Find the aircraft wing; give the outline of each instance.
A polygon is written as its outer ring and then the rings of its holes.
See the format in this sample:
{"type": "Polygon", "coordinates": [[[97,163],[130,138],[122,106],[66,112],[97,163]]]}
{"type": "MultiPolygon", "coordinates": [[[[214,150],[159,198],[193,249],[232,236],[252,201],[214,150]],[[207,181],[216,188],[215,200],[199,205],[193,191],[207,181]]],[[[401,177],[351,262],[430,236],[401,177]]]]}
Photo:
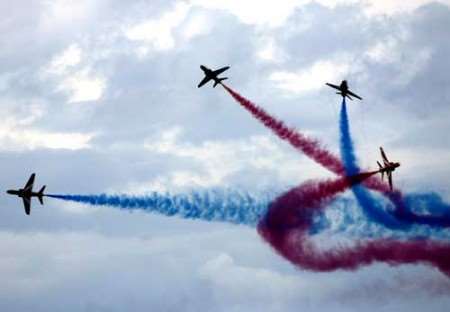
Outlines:
{"type": "Polygon", "coordinates": [[[35,173],[33,173],[30,177],[26,184],[24,188],[24,190],[32,190],[34,182],[35,177],[35,173]]]}
{"type": "Polygon", "coordinates": [[[362,100],[362,98],[354,93],[348,90],[347,93],[352,96],[360,100],[362,100]]]}
{"type": "Polygon", "coordinates": [[[328,85],[330,87],[334,88],[338,90],[340,90],[342,89],[338,86],[330,83],[326,83],[326,85],[328,85]]]}
{"type": "Polygon", "coordinates": [[[23,201],[25,212],[28,216],[30,213],[31,204],[30,202],[31,198],[29,197],[22,197],[23,201]]]}
{"type": "Polygon", "coordinates": [[[390,170],[388,173],[388,178],[390,189],[393,190],[393,186],[392,173],[390,170]]]}
{"type": "Polygon", "coordinates": [[[198,88],[202,87],[204,85],[208,82],[209,82],[211,78],[207,77],[204,77],[202,81],[199,83],[198,88]]]}
{"type": "Polygon", "coordinates": [[[221,68],[213,71],[213,74],[217,76],[222,73],[229,69],[231,67],[227,66],[222,68],[221,68]]]}
{"type": "Polygon", "coordinates": [[[387,163],[385,162],[389,163],[389,161],[382,147],[380,147],[381,156],[382,156],[384,163],[387,163]]]}

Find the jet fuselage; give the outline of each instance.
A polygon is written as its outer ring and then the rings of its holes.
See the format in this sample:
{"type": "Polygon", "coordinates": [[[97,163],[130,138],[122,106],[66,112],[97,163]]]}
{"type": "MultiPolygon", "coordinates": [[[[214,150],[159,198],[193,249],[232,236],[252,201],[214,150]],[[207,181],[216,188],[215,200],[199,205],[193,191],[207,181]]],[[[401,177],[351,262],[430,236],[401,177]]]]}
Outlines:
{"type": "Polygon", "coordinates": [[[18,189],[20,190],[7,190],[7,194],[14,195],[15,195],[19,197],[39,197],[40,195],[39,193],[30,191],[27,191],[23,189],[18,189]]]}
{"type": "Polygon", "coordinates": [[[337,93],[340,94],[344,97],[347,97],[349,88],[348,87],[347,81],[345,80],[341,82],[340,88],[340,92],[337,93]]]}
{"type": "Polygon", "coordinates": [[[396,168],[400,167],[400,163],[398,162],[394,163],[385,164],[385,166],[381,169],[379,170],[380,174],[382,172],[391,172],[395,171],[396,168]]]}
{"type": "Polygon", "coordinates": [[[205,76],[202,81],[198,84],[198,88],[202,87],[204,85],[210,81],[213,81],[214,83],[213,87],[215,87],[219,84],[222,84],[222,81],[228,79],[227,77],[220,78],[219,75],[229,69],[229,66],[224,67],[216,70],[212,70],[207,67],[203,65],[200,65],[200,69],[203,71],[205,76]]]}

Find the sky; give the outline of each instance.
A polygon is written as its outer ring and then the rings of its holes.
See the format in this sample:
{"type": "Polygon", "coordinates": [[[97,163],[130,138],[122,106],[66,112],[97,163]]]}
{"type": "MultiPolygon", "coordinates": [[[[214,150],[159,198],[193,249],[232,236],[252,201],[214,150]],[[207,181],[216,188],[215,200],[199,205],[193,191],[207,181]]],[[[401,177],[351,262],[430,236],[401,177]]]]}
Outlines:
{"type": "MultiPolygon", "coordinates": [[[[282,120],[319,140],[338,155],[338,123],[340,99],[324,83],[345,80],[365,101],[348,103],[352,132],[361,166],[373,168],[382,144],[390,157],[403,163],[395,177],[396,186],[407,192],[435,192],[449,201],[450,117],[450,40],[450,1],[309,0],[259,1],[215,0],[167,1],[69,0],[0,2],[0,190],[23,186],[30,173],[37,172],[36,187],[46,184],[49,192],[59,194],[145,194],[151,192],[185,192],[218,188],[254,192],[287,189],[306,180],[333,176],[274,136],[234,102],[221,88],[196,87],[201,78],[200,63],[214,68],[230,65],[228,84],[282,120]]],[[[448,278],[431,268],[418,265],[391,267],[379,263],[354,272],[312,273],[295,268],[270,248],[252,227],[168,217],[137,211],[130,213],[110,207],[95,207],[46,198],[44,207],[34,203],[31,217],[26,217],[17,198],[0,194],[0,311],[16,311],[246,311],[445,311],[450,303],[448,278]]]]}

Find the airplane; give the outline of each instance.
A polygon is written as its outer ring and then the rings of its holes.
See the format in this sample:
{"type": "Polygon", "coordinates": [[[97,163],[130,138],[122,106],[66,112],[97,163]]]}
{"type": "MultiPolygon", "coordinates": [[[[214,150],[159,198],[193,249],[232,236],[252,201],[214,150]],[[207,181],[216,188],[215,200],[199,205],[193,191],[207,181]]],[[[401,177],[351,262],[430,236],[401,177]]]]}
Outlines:
{"type": "Polygon", "coordinates": [[[335,89],[339,90],[340,91],[336,93],[342,95],[342,96],[345,100],[346,97],[350,99],[351,100],[353,100],[351,96],[352,96],[360,100],[362,100],[362,98],[356,94],[349,90],[347,81],[345,80],[343,80],[339,86],[329,83],[327,83],[325,84],[335,89]]]}
{"type": "Polygon", "coordinates": [[[9,190],[8,189],[7,194],[13,195],[17,195],[17,196],[22,198],[24,206],[25,212],[28,215],[30,215],[31,205],[31,198],[33,197],[37,197],[42,206],[44,203],[43,201],[44,191],[46,187],[45,185],[38,191],[40,192],[33,192],[33,186],[35,177],[35,173],[33,173],[26,184],[23,189],[15,190],[9,190]]]}
{"type": "Polygon", "coordinates": [[[377,161],[378,167],[379,165],[379,171],[378,171],[382,176],[382,181],[384,178],[384,174],[385,172],[388,178],[389,184],[391,191],[393,190],[392,173],[396,168],[400,167],[400,163],[398,162],[390,162],[387,157],[382,147],[380,147],[380,150],[383,161],[384,167],[381,163],[377,161]]]}
{"type": "Polygon", "coordinates": [[[220,85],[223,80],[229,79],[227,77],[223,78],[220,78],[217,76],[229,69],[231,67],[227,66],[216,70],[212,70],[203,65],[199,66],[203,71],[205,75],[205,76],[201,82],[199,83],[198,88],[202,87],[204,85],[211,80],[215,81],[213,87],[216,87],[219,83],[220,85]]]}

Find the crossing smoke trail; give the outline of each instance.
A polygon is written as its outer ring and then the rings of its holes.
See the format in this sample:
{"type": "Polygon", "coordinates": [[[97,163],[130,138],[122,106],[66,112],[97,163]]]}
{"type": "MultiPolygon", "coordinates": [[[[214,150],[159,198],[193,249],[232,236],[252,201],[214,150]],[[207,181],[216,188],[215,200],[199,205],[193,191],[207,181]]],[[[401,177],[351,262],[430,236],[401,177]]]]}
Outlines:
{"type": "MultiPolygon", "coordinates": [[[[324,149],[320,146],[319,142],[307,137],[288,127],[282,122],[269,115],[268,113],[224,84],[222,84],[226,91],[242,106],[246,109],[257,119],[261,121],[264,125],[270,129],[280,138],[289,142],[292,146],[301,151],[306,155],[337,175],[343,176],[347,175],[345,167],[337,157],[324,149]]],[[[377,178],[369,178],[363,184],[386,195],[396,207],[397,211],[405,211],[403,200],[400,192],[391,192],[389,188],[377,178]]],[[[397,228],[402,227],[402,224],[382,211],[374,208],[369,210],[373,216],[377,220],[381,221],[388,226],[392,228],[397,228]]],[[[355,163],[355,172],[358,171],[355,163]]]]}
{"type": "MultiPolygon", "coordinates": [[[[53,198],[89,204],[111,206],[127,210],[140,210],[191,219],[228,222],[253,226],[257,224],[259,234],[280,253],[295,264],[303,268],[319,271],[330,271],[340,269],[353,269],[379,261],[394,265],[405,263],[425,263],[433,266],[450,276],[450,244],[427,240],[408,241],[388,239],[368,240],[359,240],[350,246],[343,246],[323,251],[314,246],[311,239],[311,233],[317,233],[313,223],[316,216],[325,210],[325,206],[332,202],[338,194],[361,182],[383,191],[385,184],[377,186],[378,181],[372,178],[375,172],[360,174],[353,177],[346,177],[345,169],[340,160],[320,147],[317,141],[313,141],[299,134],[275,119],[259,108],[230,89],[224,86],[237,101],[277,134],[281,138],[288,141],[306,154],[342,177],[320,183],[308,182],[278,197],[273,202],[268,195],[265,199],[259,196],[255,197],[243,193],[214,191],[210,192],[195,192],[185,195],[177,195],[153,193],[147,196],[107,195],[46,195],[53,198]]],[[[359,171],[353,154],[355,172],[359,171]]],[[[440,203],[440,209],[445,209],[445,204],[440,203]]],[[[420,201],[429,200],[426,195],[420,201]]],[[[416,202],[414,197],[406,199],[416,202]]],[[[433,199],[439,203],[439,199],[433,199]]]]}
{"type": "MultiPolygon", "coordinates": [[[[367,190],[362,185],[354,185],[351,190],[368,218],[391,229],[405,229],[409,228],[408,225],[399,221],[382,207],[381,203],[375,200],[367,190]]],[[[345,98],[343,98],[340,115],[340,151],[347,175],[354,175],[360,172],[354,151],[353,142],[350,133],[350,129],[345,98]]]]}
{"type": "MultiPolygon", "coordinates": [[[[391,192],[378,185],[379,181],[373,180],[369,182],[371,183],[395,204],[395,209],[392,213],[388,213],[384,207],[370,195],[371,194],[360,185],[352,186],[352,190],[359,203],[363,208],[368,217],[372,220],[392,229],[399,229],[408,230],[411,223],[439,227],[450,227],[450,212],[448,205],[446,209],[441,209],[439,216],[429,215],[430,211],[434,206],[439,205],[436,201],[436,196],[428,196],[424,195],[419,197],[409,196],[405,201],[400,191],[391,192]],[[427,215],[418,215],[412,212],[411,207],[418,206],[425,207],[425,212],[427,215]],[[421,203],[415,203],[414,198],[419,198],[421,203]]],[[[347,175],[352,175],[358,173],[359,169],[354,151],[354,147],[350,132],[350,128],[345,99],[344,99],[341,106],[340,121],[340,145],[341,155],[347,175]]],[[[440,207],[443,207],[442,202],[440,207]]]]}
{"type": "MultiPolygon", "coordinates": [[[[270,129],[280,138],[288,142],[295,148],[301,151],[306,155],[337,175],[346,176],[346,171],[345,167],[337,157],[321,147],[318,141],[314,140],[303,135],[292,128],[287,127],[284,123],[271,116],[265,111],[224,84],[222,84],[226,91],[242,106],[246,109],[257,119],[270,129]]],[[[401,192],[397,190],[391,191],[388,185],[376,177],[369,177],[363,184],[363,185],[384,195],[391,201],[394,206],[394,210],[391,216],[381,209],[379,205],[374,206],[367,209],[372,215],[374,221],[377,221],[392,229],[405,229],[408,225],[404,222],[421,224],[442,227],[450,227],[450,210],[438,216],[419,216],[413,213],[407,208],[401,192]]],[[[360,199],[370,200],[369,198],[360,196],[360,199]]]]}
{"type": "MultiPolygon", "coordinates": [[[[254,117],[260,121],[280,138],[290,143],[295,148],[299,150],[312,159],[335,174],[342,176],[346,176],[346,170],[339,158],[321,147],[319,142],[311,138],[309,138],[298,132],[295,129],[287,127],[283,122],[278,120],[270,115],[264,110],[224,84],[221,84],[224,88],[237,102],[251,113],[254,117]]],[[[388,187],[377,178],[370,178],[363,182],[366,186],[383,193],[387,193],[390,191],[388,187]]],[[[396,197],[392,197],[394,200],[394,204],[401,204],[401,197],[396,197]]]]}
{"type": "Polygon", "coordinates": [[[351,245],[345,246],[341,244],[337,247],[327,250],[318,249],[310,239],[309,231],[314,215],[324,210],[326,206],[338,194],[367,177],[360,175],[357,180],[349,181],[347,177],[321,182],[308,182],[285,193],[272,202],[267,213],[258,225],[258,232],[276,251],[295,265],[301,268],[316,271],[326,272],[340,269],[353,270],[365,265],[369,265],[375,262],[383,262],[393,265],[419,263],[431,265],[450,277],[450,245],[426,240],[400,241],[385,239],[357,241],[351,245]]]}
{"type": "Polygon", "coordinates": [[[196,219],[210,221],[220,221],[251,226],[255,226],[265,212],[271,199],[269,195],[265,195],[253,196],[239,192],[233,191],[226,191],[212,190],[214,191],[194,192],[187,194],[176,195],[153,193],[146,196],[110,195],[103,194],[99,195],[45,195],[49,197],[69,201],[84,203],[96,206],[111,206],[130,211],[135,210],[140,210],[149,212],[153,212],[168,216],[177,216],[187,219],[196,219]]]}

